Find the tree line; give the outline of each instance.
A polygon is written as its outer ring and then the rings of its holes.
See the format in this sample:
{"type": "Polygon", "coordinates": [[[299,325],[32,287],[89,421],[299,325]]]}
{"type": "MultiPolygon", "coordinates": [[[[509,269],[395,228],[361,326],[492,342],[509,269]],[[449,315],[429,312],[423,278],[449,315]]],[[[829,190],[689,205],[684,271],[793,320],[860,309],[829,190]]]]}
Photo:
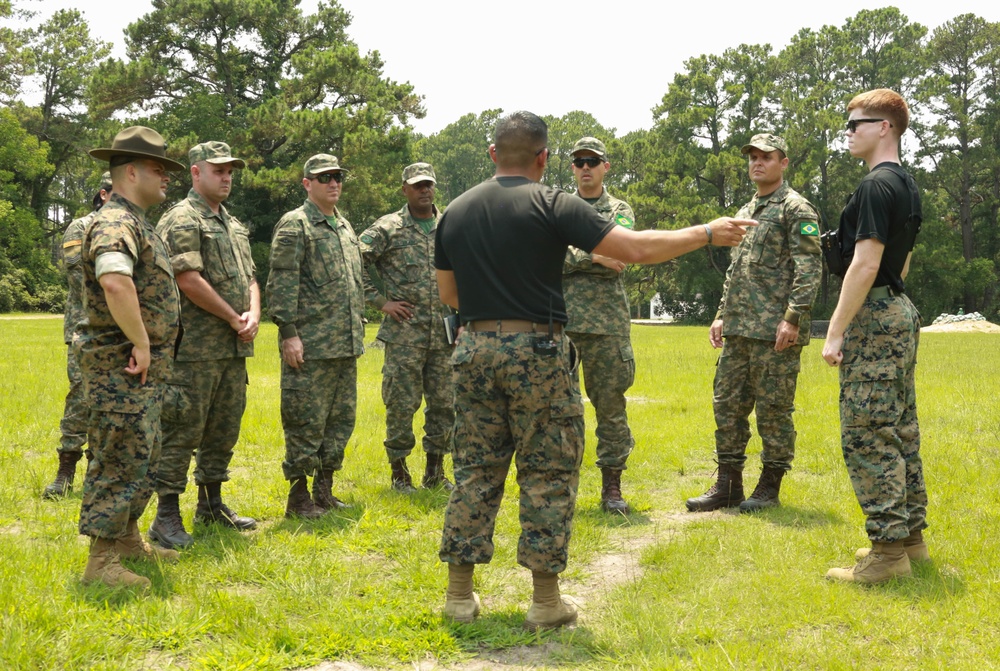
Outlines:
{"type": "MultiPolygon", "coordinates": [[[[403,203],[398,186],[401,167],[421,159],[435,165],[439,207],[494,173],[486,150],[502,108],[469,113],[429,137],[413,132],[410,122],[426,113],[415,87],[386,78],[378,51],[363,54],[349,36],[350,14],[334,0],[322,0],[314,14],[303,13],[297,0],[153,0],[153,10],[125,29],[126,58],[111,58],[110,45],[93,37],[79,10],[61,10],[28,29],[29,12],[12,0],[0,2],[0,310],[61,310],[65,292],[58,264],[59,238],[70,220],[87,212],[104,166],[88,158],[87,149],[107,145],[121,127],[138,124],[154,127],[169,140],[169,155],[186,163],[186,148],[208,139],[224,139],[248,166],[238,174],[230,211],[251,228],[260,280],[265,282],[271,230],[281,214],[302,204],[301,166],[310,155],[324,151],[342,157],[351,173],[339,206],[359,232],[403,203]]],[[[652,113],[650,127],[619,136],[584,110],[549,118],[551,160],[545,182],[572,190],[569,148],[583,134],[605,139],[612,167],[606,180],[609,190],[634,206],[638,228],[676,228],[734,213],[754,193],[740,148],[756,132],[783,134],[791,146],[786,180],[818,207],[825,228],[836,227],[841,208],[866,169],[846,152],[845,105],[855,93],[878,87],[897,89],[911,105],[912,129],[903,139],[903,159],[923,189],[925,219],[907,286],[927,322],[940,312],[977,311],[996,321],[1000,232],[1000,25],[966,13],[932,29],[910,21],[898,8],[861,10],[842,25],[800,30],[778,51],[769,44],[748,44],[686,60],[652,113]]],[[[659,266],[629,268],[626,282],[638,317],[657,292],[670,312],[686,322],[709,322],[720,297],[729,250],[706,249],[659,266]]],[[[837,278],[825,278],[815,316],[827,316],[836,304],[837,278]]],[[[175,175],[167,203],[186,196],[190,175],[175,175]]]]}

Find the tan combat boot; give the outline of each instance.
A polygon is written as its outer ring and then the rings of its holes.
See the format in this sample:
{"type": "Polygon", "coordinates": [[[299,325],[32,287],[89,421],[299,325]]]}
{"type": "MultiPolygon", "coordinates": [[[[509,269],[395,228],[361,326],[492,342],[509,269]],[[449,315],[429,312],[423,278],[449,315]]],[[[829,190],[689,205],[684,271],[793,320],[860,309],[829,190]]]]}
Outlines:
{"type": "Polygon", "coordinates": [[[87,565],[82,579],[84,583],[102,582],[111,587],[137,587],[144,590],[150,589],[151,581],[128,570],[120,562],[119,557],[115,549],[116,539],[93,538],[87,565]]]}
{"type": "Polygon", "coordinates": [[[558,580],[558,574],[532,571],[534,590],[532,602],[527,614],[525,626],[528,630],[535,631],[541,629],[554,629],[576,622],[578,615],[576,606],[571,599],[560,595],[558,580]]]}
{"type": "Polygon", "coordinates": [[[871,551],[853,567],[830,569],[825,576],[829,579],[869,584],[881,583],[896,577],[903,577],[910,576],[912,572],[909,558],[904,549],[903,541],[898,541],[891,543],[874,543],[871,551]]]}
{"type": "MultiPolygon", "coordinates": [[[[917,531],[910,534],[907,538],[903,539],[904,550],[911,561],[923,562],[930,561],[929,551],[926,544],[923,539],[922,531],[917,531]]],[[[871,552],[871,548],[861,548],[856,551],[855,558],[860,560],[867,556],[871,552]]]]}
{"type": "Polygon", "coordinates": [[[444,611],[444,615],[457,622],[464,623],[470,623],[478,616],[480,609],[480,601],[478,596],[473,590],[473,582],[474,564],[448,564],[449,570],[449,580],[444,611]]]}
{"type": "Polygon", "coordinates": [[[137,520],[130,518],[126,531],[126,536],[115,540],[115,550],[120,557],[142,559],[152,561],[160,560],[171,563],[176,563],[181,555],[177,551],[149,544],[142,538],[138,527],[137,520]]]}

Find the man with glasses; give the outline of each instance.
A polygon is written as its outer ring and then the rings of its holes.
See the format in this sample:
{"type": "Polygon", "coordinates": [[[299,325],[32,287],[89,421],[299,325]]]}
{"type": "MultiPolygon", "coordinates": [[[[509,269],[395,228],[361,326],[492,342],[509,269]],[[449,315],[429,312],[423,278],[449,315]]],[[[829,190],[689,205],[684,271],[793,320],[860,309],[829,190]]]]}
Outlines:
{"type": "Polygon", "coordinates": [[[828,365],[839,367],[842,452],[854,490],[866,519],[865,528],[873,546],[857,550],[854,567],[831,569],[826,575],[830,579],[872,584],[911,574],[911,561],[927,561],[930,557],[923,537],[928,499],[923,475],[914,378],[920,326],[919,313],[904,292],[912,252],[922,219],[920,193],[911,175],[900,166],[899,145],[909,121],[908,106],[899,94],[887,89],[877,89],[857,95],[848,105],[847,139],[850,155],[864,160],[870,169],[842,211],[839,230],[842,256],[847,266],[837,306],[832,316],[822,354],[828,365]]]}
{"type": "Polygon", "coordinates": [[[302,182],[308,197],[303,206],[284,215],[274,229],[266,291],[269,313],[278,326],[281,357],[281,415],[286,444],[286,455],[282,467],[290,488],[286,509],[286,517],[318,518],[326,512],[348,505],[332,494],[333,473],[342,468],[345,448],[355,425],[357,360],[364,350],[362,261],[357,236],[337,208],[346,171],[335,156],[320,153],[306,160],[302,182]],[[314,476],[311,499],[309,495],[307,476],[314,476]]]}
{"type": "Polygon", "coordinates": [[[778,506],[781,482],[794,456],[796,435],[792,417],[802,349],[810,340],[811,308],[821,280],[822,266],[817,210],[782,179],[789,163],[787,142],[776,134],[764,133],[754,135],[741,151],[748,159],[748,173],[757,193],[736,215],[760,221],[732,253],[718,310],[709,332],[710,346],[722,349],[715,372],[713,405],[717,429],[715,433],[718,479],[705,494],[686,501],[687,510],[697,512],[737,506],[742,513],[778,506]],[[750,438],[749,415],[755,411],[757,429],[762,441],[762,475],[749,499],[744,500],[742,475],[747,444],[750,438]]]}
{"type": "Polygon", "coordinates": [[[78,531],[92,539],[83,581],[150,589],[151,581],[122,566],[119,557],[177,560],[178,552],[148,545],[139,534],[138,523],[151,496],[160,448],[160,418],[164,388],[170,371],[180,320],[180,301],[166,246],[145,218],[145,210],[165,200],[170,171],[182,170],[184,166],[166,157],[166,142],[154,129],[134,125],[117,133],[111,147],[90,150],[90,156],[109,163],[113,191],[109,200],[85,230],[81,249],[85,316],[74,339],[90,413],[88,423],[88,467],[84,484],[78,531]]]}
{"type": "Polygon", "coordinates": [[[148,535],[165,548],[188,547],[194,542],[183,526],[178,501],[186,486],[192,453],[195,457],[194,479],[198,490],[195,523],[216,523],[238,530],[254,529],[256,520],[235,514],[222,500],[221,485],[229,480],[229,468],[246,404],[247,373],[246,358],[253,355],[253,342],[259,329],[260,293],[250,252],[249,231],[222,205],[230,196],[235,169],[245,168],[244,160],[232,157],[228,143],[213,141],[196,144],[188,152],[192,185],[187,197],[169,209],[161,218],[156,229],[166,243],[181,296],[183,333],[177,348],[175,366],[167,387],[162,419],[163,445],[157,477],[158,512],[148,535]]]}
{"type": "Polygon", "coordinates": [[[754,221],[725,218],[683,230],[635,232],[608,220],[580,198],[539,184],[548,163],[547,127],[542,118],[522,110],[500,119],[489,153],[497,167],[496,176],[455,199],[439,222],[434,253],[441,300],[459,310],[464,327],[453,353],[456,416],[454,450],[455,487],[446,510],[439,557],[450,567],[444,615],[461,622],[470,622],[479,614],[480,602],[472,584],[475,565],[492,561],[494,525],[511,461],[516,459],[521,529],[517,555],[518,563],[532,571],[534,591],[525,625],[532,630],[560,627],[577,620],[575,605],[560,595],[558,577],[565,568],[584,444],[583,410],[578,384],[574,384],[569,340],[563,336],[567,320],[561,277],[568,245],[630,262],[659,263],[713,242],[732,247],[754,221]]]}
{"type": "Polygon", "coordinates": [[[77,326],[84,317],[83,293],[82,240],[84,231],[110,197],[112,189],[110,172],[106,172],[102,175],[100,188],[92,200],[93,210],[83,217],[73,220],[65,230],[62,241],[62,252],[67,281],[67,295],[64,314],[64,341],[67,346],[67,373],[70,385],[65,400],[63,417],[60,423],[61,441],[57,450],[59,462],[56,479],[43,490],[43,499],[58,499],[71,492],[75,476],[76,465],[83,456],[83,446],[87,441],[87,409],[83,393],[83,384],[77,358],[72,345],[77,326]]]}
{"type": "MultiPolygon", "coordinates": [[[[589,253],[572,246],[568,250],[563,270],[563,288],[568,318],[566,331],[578,351],[582,365],[586,393],[595,411],[597,426],[596,465],[602,473],[601,508],[608,512],[627,513],[629,508],[621,493],[621,476],[635,441],[628,425],[625,393],[634,383],[635,365],[630,339],[630,309],[622,277],[626,265],[618,260],[589,253]]],[[[588,203],[606,220],[629,229],[633,228],[634,214],[629,204],[610,195],[602,182],[610,166],[604,143],[595,137],[584,137],[577,141],[571,150],[572,162],[571,167],[577,186],[577,195],[588,203]]]]}
{"type": "Polygon", "coordinates": [[[444,476],[443,464],[450,447],[454,417],[450,359],[451,351],[442,320],[453,312],[440,301],[433,262],[435,233],[440,214],[434,203],[436,178],[433,167],[426,163],[415,163],[402,170],[402,192],[407,202],[399,211],[380,218],[360,236],[362,256],[365,266],[374,269],[381,281],[381,291],[366,274],[365,298],[388,316],[382,323],[377,338],[385,343],[382,389],[382,398],[386,408],[386,438],[384,443],[391,468],[391,487],[407,495],[416,492],[406,462],[414,446],[413,417],[421,405],[422,398],[426,401],[423,448],[427,456],[422,485],[428,488],[442,486],[450,491],[452,485],[444,476]]]}

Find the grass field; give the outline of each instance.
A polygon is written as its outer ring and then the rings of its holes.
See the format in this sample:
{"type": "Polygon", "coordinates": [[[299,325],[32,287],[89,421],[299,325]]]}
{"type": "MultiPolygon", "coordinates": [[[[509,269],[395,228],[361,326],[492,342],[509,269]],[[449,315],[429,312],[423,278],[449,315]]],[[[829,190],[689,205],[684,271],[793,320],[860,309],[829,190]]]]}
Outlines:
{"type": "MultiPolygon", "coordinates": [[[[704,328],[636,326],[632,331],[639,369],[628,407],[637,445],[624,478],[625,494],[637,511],[626,519],[598,512],[600,476],[593,464],[593,416],[588,406],[588,440],[570,560],[562,587],[583,604],[578,628],[536,635],[522,629],[531,576],[516,564],[516,485],[511,477],[498,526],[497,553],[492,565],[477,569],[476,584],[484,603],[483,616],[472,625],[454,625],[440,619],[447,573],[436,555],[446,494],[422,490],[411,498],[391,492],[383,448],[384,414],[379,395],[382,351],[372,348],[359,361],[359,417],[343,471],[336,475],[334,492],[355,507],[315,522],[291,522],[282,518],[287,487],[282,478],[276,333],[272,324],[263,328],[250,367],[250,400],[226,498],[235,510],[263,521],[252,533],[196,527],[196,543],[175,566],[133,566],[154,582],[151,597],[79,584],[88,546],[76,532],[83,468],[78,466],[76,492],[62,502],[43,501],[38,494],[54,475],[65,382],[65,352],[59,319],[0,319],[0,669],[273,669],[323,668],[490,669],[981,669],[1000,668],[1000,335],[925,333],[918,368],[918,395],[930,505],[927,538],[934,561],[917,569],[913,578],[869,588],[825,582],[828,567],[851,564],[854,549],[865,544],[862,519],[840,456],[836,372],[821,362],[819,342],[804,352],[797,402],[798,452],[783,486],[783,508],[752,516],[685,513],[683,499],[704,492],[713,475],[711,386],[715,357],[704,328]]],[[[753,437],[746,474],[751,489],[759,472],[759,439],[753,437]]],[[[191,487],[180,499],[189,530],[196,496],[191,487]]],[[[423,456],[413,455],[410,470],[422,473],[423,456]]],[[[139,526],[149,528],[156,499],[139,526]]]]}

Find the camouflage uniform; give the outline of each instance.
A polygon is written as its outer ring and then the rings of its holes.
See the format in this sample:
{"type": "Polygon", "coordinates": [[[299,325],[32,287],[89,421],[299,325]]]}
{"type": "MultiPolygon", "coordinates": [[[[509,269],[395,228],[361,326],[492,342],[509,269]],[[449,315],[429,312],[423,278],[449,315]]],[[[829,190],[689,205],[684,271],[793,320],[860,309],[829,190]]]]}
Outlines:
{"type": "MultiPolygon", "coordinates": [[[[423,448],[428,455],[449,453],[454,416],[450,358],[452,350],[446,339],[442,319],[453,311],[440,301],[433,262],[435,227],[426,233],[410,214],[408,204],[397,212],[380,218],[360,236],[361,252],[365,267],[374,266],[385,285],[381,295],[369,276],[365,275],[365,295],[368,302],[380,308],[388,301],[407,301],[414,306],[411,319],[399,322],[389,316],[383,319],[377,338],[386,343],[381,397],[386,407],[386,450],[390,461],[407,457],[414,447],[413,416],[420,407],[422,397],[426,400],[423,448]]],[[[435,225],[441,214],[434,208],[435,225]]]]}
{"type": "Polygon", "coordinates": [[[364,351],[362,264],[358,240],[349,222],[335,210],[333,223],[308,199],[303,206],[284,215],[275,227],[270,256],[270,272],[266,290],[269,313],[279,328],[279,341],[296,336],[302,339],[305,362],[296,370],[282,360],[281,377],[281,412],[286,444],[286,456],[283,466],[285,479],[292,480],[315,474],[321,469],[339,470],[342,466],[345,448],[355,424],[357,359],[364,351]]]}
{"type": "Polygon", "coordinates": [[[83,383],[78,360],[72,345],[77,326],[85,317],[83,298],[84,281],[81,252],[84,231],[97,215],[96,211],[71,222],[64,234],[62,244],[63,259],[67,276],[67,295],[64,314],[64,341],[67,346],[67,373],[70,387],[65,399],[64,414],[60,422],[61,441],[57,452],[82,455],[84,445],[87,441],[87,409],[84,398],[83,383]]]}
{"type": "Polygon", "coordinates": [[[866,519],[866,532],[874,542],[894,542],[926,528],[926,509],[928,502],[920,454],[920,436],[916,410],[915,369],[920,327],[919,313],[906,295],[876,299],[867,298],[846,332],[842,347],[843,358],[840,368],[840,410],[843,453],[852,484],[866,519]]]}
{"type": "Polygon", "coordinates": [[[160,447],[160,417],[163,389],[170,370],[179,324],[179,297],[165,245],[145,219],[144,211],[115,193],[85,230],[82,248],[86,315],[75,344],[83,377],[85,394],[90,411],[88,426],[88,456],[90,461],[85,481],[79,526],[80,534],[107,539],[124,537],[129,519],[139,519],[151,497],[160,447]],[[149,338],[151,359],[144,385],[138,376],[124,372],[133,348],[113,318],[95,270],[96,257],[107,252],[125,253],[134,260],[132,280],[136,288],[141,316],[149,338]]]}
{"type": "MultiPolygon", "coordinates": [[[[578,349],[583,369],[586,393],[595,410],[597,422],[597,467],[624,471],[627,459],[634,446],[634,438],[628,426],[625,393],[634,383],[635,365],[630,338],[630,309],[621,273],[592,262],[593,255],[571,246],[567,252],[563,273],[563,288],[569,320],[565,329],[578,349]]],[[[606,219],[631,229],[635,218],[631,207],[625,202],[610,196],[605,188],[593,207],[606,219]]]]}
{"type": "Polygon", "coordinates": [[[455,431],[462,447],[453,454],[456,486],[446,510],[440,555],[442,560],[454,564],[488,564],[494,552],[493,537],[495,522],[511,460],[516,456],[517,479],[520,493],[520,533],[517,563],[536,572],[559,573],[565,569],[584,444],[583,404],[570,369],[568,339],[557,335],[559,356],[537,356],[532,345],[540,336],[528,333],[496,334],[464,331],[458,339],[453,356],[456,418],[455,431]]]}
{"type": "Polygon", "coordinates": [[[750,433],[748,417],[756,409],[757,427],[763,443],[762,460],[764,467],[788,471],[794,455],[795,433],[792,417],[802,346],[808,344],[810,336],[811,306],[818,288],[822,271],[816,210],[809,202],[783,182],[777,190],[765,197],[756,196],[737,213],[736,218],[757,219],[759,226],[751,228],[732,254],[716,319],[723,319],[724,344],[715,375],[713,404],[716,422],[716,451],[719,464],[742,469],[750,433]],[[783,319],[800,327],[796,344],[778,352],[774,351],[777,328],[783,319]]]}
{"type": "MultiPolygon", "coordinates": [[[[195,481],[198,485],[228,481],[229,467],[246,403],[247,372],[245,358],[253,355],[253,342],[243,342],[227,322],[197,306],[181,292],[183,332],[177,351],[176,362],[166,389],[162,416],[163,442],[157,481],[157,494],[181,494],[185,489],[192,452],[196,455],[195,481]]],[[[250,289],[254,281],[255,268],[251,256],[248,230],[220,204],[218,214],[214,213],[204,198],[192,189],[186,198],[167,210],[156,228],[167,245],[175,275],[190,271],[199,272],[218,294],[240,315],[250,310],[250,289]]]]}

